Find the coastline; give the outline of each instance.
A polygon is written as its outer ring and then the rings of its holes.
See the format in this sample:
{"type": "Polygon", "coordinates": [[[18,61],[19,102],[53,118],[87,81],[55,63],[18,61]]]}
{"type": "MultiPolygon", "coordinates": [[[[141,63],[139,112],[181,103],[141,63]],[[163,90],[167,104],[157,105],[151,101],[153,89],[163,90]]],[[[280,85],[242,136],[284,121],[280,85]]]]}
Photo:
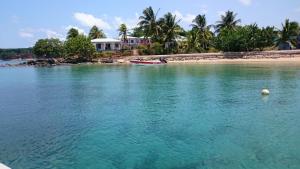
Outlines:
{"type": "Polygon", "coordinates": [[[187,60],[181,61],[183,60],[174,61],[170,61],[167,63],[174,64],[300,64],[300,58],[297,57],[293,58],[276,58],[272,59],[268,58],[250,59],[209,59],[191,60],[187,60]]]}
{"type": "Polygon", "coordinates": [[[46,67],[56,66],[75,65],[126,65],[130,64],[130,60],[136,59],[151,60],[157,60],[161,57],[166,58],[169,64],[293,64],[300,65],[300,50],[291,50],[287,51],[273,51],[251,52],[241,52],[219,53],[206,53],[184,54],[162,55],[136,56],[132,56],[112,58],[103,58],[95,59],[91,62],[80,62],[76,63],[64,62],[64,59],[60,58],[56,59],[55,58],[45,59],[38,59],[34,61],[33,59],[25,60],[19,64],[3,64],[2,65],[0,61],[0,67],[16,67],[23,66],[46,67]],[[113,60],[113,63],[107,63],[102,61],[109,60],[113,60]]]}

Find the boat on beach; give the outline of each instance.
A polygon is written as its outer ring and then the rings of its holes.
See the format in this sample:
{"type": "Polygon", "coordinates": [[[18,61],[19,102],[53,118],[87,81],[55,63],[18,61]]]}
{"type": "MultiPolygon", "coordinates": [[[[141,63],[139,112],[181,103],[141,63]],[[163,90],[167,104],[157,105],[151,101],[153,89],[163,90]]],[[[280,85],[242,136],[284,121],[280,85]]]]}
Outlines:
{"type": "Polygon", "coordinates": [[[159,60],[145,60],[139,59],[131,60],[130,63],[140,65],[160,65],[167,64],[167,61],[163,58],[159,58],[159,60]]]}

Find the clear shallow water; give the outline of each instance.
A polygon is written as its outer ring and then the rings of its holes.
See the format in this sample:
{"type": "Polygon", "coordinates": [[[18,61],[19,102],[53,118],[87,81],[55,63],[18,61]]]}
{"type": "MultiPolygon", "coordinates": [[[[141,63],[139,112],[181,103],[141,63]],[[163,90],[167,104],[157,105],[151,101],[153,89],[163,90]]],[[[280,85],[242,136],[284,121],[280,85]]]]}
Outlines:
{"type": "Polygon", "coordinates": [[[26,60],[19,59],[15,59],[13,60],[0,60],[0,66],[4,66],[9,64],[14,65],[15,64],[19,64],[25,62],[26,60]]]}
{"type": "Polygon", "coordinates": [[[97,169],[101,168],[114,169],[238,169],[260,168],[281,169],[289,168],[296,169],[300,168],[300,66],[294,65],[168,65],[166,66],[84,66],[41,68],[0,68],[0,161],[15,169],[97,169]],[[262,98],[259,91],[266,86],[271,90],[271,96],[262,98]]]}

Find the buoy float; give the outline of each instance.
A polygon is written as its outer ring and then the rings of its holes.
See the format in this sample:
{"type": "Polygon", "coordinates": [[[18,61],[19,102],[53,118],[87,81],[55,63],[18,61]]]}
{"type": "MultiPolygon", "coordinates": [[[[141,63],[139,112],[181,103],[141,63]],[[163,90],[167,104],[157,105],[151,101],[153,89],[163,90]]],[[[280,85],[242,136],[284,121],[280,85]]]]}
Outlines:
{"type": "Polygon", "coordinates": [[[262,95],[269,95],[270,93],[271,92],[267,89],[263,89],[261,92],[262,95]]]}

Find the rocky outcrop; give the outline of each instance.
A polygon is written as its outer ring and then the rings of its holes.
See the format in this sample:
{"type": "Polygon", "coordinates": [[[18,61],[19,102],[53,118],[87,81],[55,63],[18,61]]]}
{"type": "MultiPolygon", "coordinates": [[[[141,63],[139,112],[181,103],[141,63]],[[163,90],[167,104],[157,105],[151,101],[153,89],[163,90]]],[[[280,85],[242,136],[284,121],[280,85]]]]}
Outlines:
{"type": "Polygon", "coordinates": [[[26,62],[22,64],[24,64],[34,66],[53,66],[58,65],[64,62],[64,60],[62,59],[49,58],[47,59],[43,59],[29,60],[26,62]]]}

